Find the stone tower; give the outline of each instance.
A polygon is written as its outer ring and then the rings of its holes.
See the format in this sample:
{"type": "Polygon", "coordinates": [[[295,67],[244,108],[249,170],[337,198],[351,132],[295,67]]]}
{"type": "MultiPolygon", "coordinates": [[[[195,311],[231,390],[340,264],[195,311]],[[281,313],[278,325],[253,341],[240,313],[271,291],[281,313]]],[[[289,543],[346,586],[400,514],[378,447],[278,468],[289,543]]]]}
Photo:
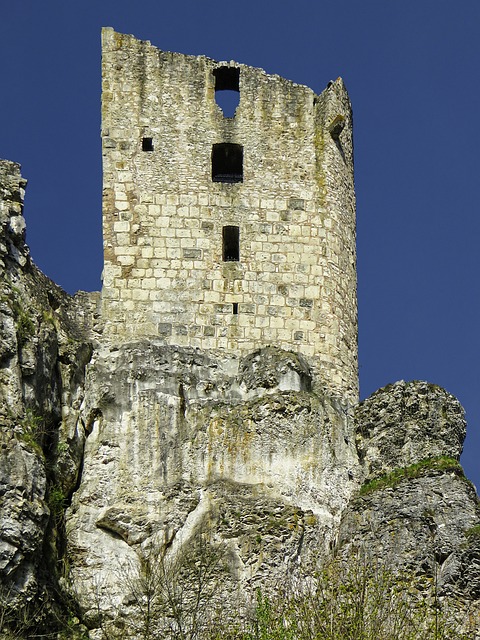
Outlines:
{"type": "Polygon", "coordinates": [[[166,344],[196,347],[240,356],[264,346],[273,345],[305,355],[332,394],[357,398],[357,332],[355,242],[355,212],[351,107],[343,82],[338,78],[318,96],[309,88],[244,65],[160,51],[151,44],[107,28],[103,30],[103,101],[102,106],[104,275],[102,296],[106,335],[119,342],[144,338],[164,340],[166,344]],[[233,117],[225,117],[216,99],[223,90],[238,92],[240,101],[233,117]]]}

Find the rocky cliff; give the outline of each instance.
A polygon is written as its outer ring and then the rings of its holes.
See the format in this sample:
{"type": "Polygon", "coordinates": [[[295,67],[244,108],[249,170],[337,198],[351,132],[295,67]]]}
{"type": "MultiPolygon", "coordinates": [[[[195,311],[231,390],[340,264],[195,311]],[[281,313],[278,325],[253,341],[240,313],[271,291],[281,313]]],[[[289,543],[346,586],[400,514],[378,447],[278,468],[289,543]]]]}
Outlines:
{"type": "Polygon", "coordinates": [[[6,161],[0,161],[0,224],[2,233],[0,247],[1,286],[0,301],[0,497],[0,604],[2,625],[7,625],[10,618],[15,621],[33,615],[41,628],[44,617],[48,627],[52,612],[62,609],[62,599],[56,588],[57,565],[63,554],[63,509],[68,496],[78,482],[83,452],[81,427],[78,422],[79,410],[83,397],[83,381],[85,365],[91,357],[92,347],[88,340],[85,322],[88,305],[78,304],[39,271],[32,262],[25,240],[25,222],[23,216],[23,199],[26,182],[21,178],[19,165],[6,161]]]}
{"type": "Polygon", "coordinates": [[[0,515],[0,632],[16,628],[17,637],[49,637],[52,632],[86,634],[92,638],[142,637],[139,624],[154,583],[198,587],[200,575],[214,581],[215,593],[204,606],[238,602],[246,608],[257,589],[273,593],[280,583],[305,579],[334,556],[349,558],[360,552],[427,581],[435,581],[437,599],[453,598],[461,611],[477,615],[480,601],[480,508],[478,498],[458,463],[465,434],[464,413],[457,400],[440,388],[420,381],[387,386],[356,407],[328,394],[303,356],[268,346],[241,357],[164,344],[161,340],[116,344],[103,338],[97,294],[66,295],[34,266],[25,243],[25,225],[22,213],[25,183],[15,162],[0,162],[1,285],[0,304],[0,515]]]}

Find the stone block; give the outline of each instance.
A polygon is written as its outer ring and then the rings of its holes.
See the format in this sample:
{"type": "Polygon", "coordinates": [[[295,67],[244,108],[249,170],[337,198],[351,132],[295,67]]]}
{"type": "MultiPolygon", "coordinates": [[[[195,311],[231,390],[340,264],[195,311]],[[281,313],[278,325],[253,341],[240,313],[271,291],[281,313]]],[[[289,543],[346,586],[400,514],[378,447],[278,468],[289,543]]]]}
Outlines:
{"type": "Polygon", "coordinates": [[[182,257],[185,259],[198,260],[202,258],[202,250],[200,249],[188,248],[184,248],[182,251],[182,257]]]}
{"type": "MultiPolygon", "coordinates": [[[[142,287],[145,289],[151,290],[156,288],[156,282],[157,282],[155,278],[143,278],[142,283],[142,287]]],[[[138,270],[136,271],[140,271],[142,270],[138,270]]]]}
{"type": "MultiPolygon", "coordinates": [[[[160,228],[165,228],[169,226],[170,224],[170,218],[165,215],[161,215],[155,218],[155,225],[160,228]]],[[[164,214],[164,208],[161,213],[164,214]]]]}
{"type": "Polygon", "coordinates": [[[313,306],[313,299],[305,298],[301,298],[299,301],[299,306],[303,308],[311,309],[313,306]]]}
{"type": "Polygon", "coordinates": [[[121,265],[125,266],[134,264],[135,260],[133,255],[117,255],[117,260],[121,265]]]}
{"type": "Polygon", "coordinates": [[[280,220],[280,216],[279,212],[273,211],[267,211],[266,216],[266,220],[269,222],[277,222],[280,220]]]}
{"type": "Polygon", "coordinates": [[[269,327],[278,329],[280,328],[284,328],[285,324],[285,320],[281,317],[272,317],[270,318],[269,327]]]}
{"type": "Polygon", "coordinates": [[[171,336],[172,334],[172,324],[170,323],[159,323],[158,326],[158,334],[161,336],[171,336]]]}
{"type": "Polygon", "coordinates": [[[241,314],[254,315],[255,313],[256,308],[254,304],[246,303],[239,303],[238,308],[238,312],[241,314]]]}
{"type": "Polygon", "coordinates": [[[145,301],[149,299],[149,292],[148,290],[138,289],[134,289],[132,292],[132,299],[134,300],[141,301],[145,301]]]}
{"type": "Polygon", "coordinates": [[[219,313],[226,314],[226,313],[230,314],[232,311],[232,305],[227,303],[222,303],[224,304],[215,304],[214,307],[214,311],[215,313],[219,313]]]}
{"type": "Polygon", "coordinates": [[[184,228],[176,228],[175,231],[175,236],[178,238],[191,238],[192,234],[190,229],[184,228]]]}
{"type": "Polygon", "coordinates": [[[187,336],[188,334],[188,330],[186,325],[175,325],[174,328],[174,332],[176,336],[187,336]]]}

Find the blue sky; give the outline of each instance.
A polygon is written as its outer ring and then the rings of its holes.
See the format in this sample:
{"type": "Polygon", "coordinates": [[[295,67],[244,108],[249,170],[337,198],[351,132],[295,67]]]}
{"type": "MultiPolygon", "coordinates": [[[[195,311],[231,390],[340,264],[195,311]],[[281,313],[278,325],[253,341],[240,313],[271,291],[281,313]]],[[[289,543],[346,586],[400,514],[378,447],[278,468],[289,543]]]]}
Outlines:
{"type": "Polygon", "coordinates": [[[245,0],[241,2],[137,0],[0,0],[0,46],[2,65],[0,156],[20,162],[28,183],[26,203],[27,239],[38,267],[68,291],[99,289],[102,264],[100,117],[100,28],[105,25],[147,40],[162,49],[241,62],[276,73],[321,92],[331,78],[344,77],[354,108],[358,238],[360,384],[362,398],[396,379],[423,379],[441,385],[458,397],[466,409],[469,432],[462,461],[468,475],[480,488],[479,301],[479,254],[480,226],[478,206],[480,122],[480,2],[476,0],[379,0],[295,1],[245,0]]]}

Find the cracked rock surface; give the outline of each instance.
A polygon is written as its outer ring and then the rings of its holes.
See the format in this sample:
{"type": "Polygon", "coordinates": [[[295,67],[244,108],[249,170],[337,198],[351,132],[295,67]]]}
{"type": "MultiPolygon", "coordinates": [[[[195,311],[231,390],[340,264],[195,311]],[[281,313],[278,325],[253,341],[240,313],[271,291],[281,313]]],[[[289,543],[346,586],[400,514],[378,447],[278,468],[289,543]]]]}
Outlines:
{"type": "Polygon", "coordinates": [[[75,301],[40,272],[31,260],[25,240],[25,225],[23,217],[23,200],[26,181],[21,177],[19,164],[7,161],[0,161],[0,422],[0,600],[2,621],[18,614],[26,607],[45,618],[55,604],[60,533],[56,527],[61,513],[53,513],[56,507],[62,508],[62,502],[76,484],[83,447],[79,441],[77,427],[78,413],[83,391],[83,371],[91,353],[91,347],[86,338],[84,311],[77,307],[75,301]]]}
{"type": "Polygon", "coordinates": [[[200,533],[213,530],[215,540],[228,548],[234,580],[243,591],[252,593],[259,583],[273,582],[317,555],[325,556],[355,483],[349,477],[359,467],[353,443],[353,422],[341,408],[317,389],[305,364],[292,354],[270,347],[240,361],[190,349],[145,342],[98,348],[87,368],[83,416],[89,435],[85,445],[82,479],[67,514],[72,575],[85,616],[94,618],[91,594],[95,581],[100,581],[100,608],[107,609],[121,600],[126,585],[119,576],[119,564],[134,564],[153,540],[168,546],[170,556],[181,552],[200,533]]]}

